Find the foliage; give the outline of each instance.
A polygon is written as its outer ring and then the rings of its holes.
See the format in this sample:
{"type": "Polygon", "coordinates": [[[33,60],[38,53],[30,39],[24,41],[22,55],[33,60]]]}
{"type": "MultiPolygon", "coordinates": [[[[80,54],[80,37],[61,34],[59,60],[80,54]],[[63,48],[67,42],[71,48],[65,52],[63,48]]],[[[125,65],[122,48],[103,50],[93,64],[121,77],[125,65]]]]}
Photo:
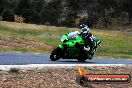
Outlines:
{"type": "Polygon", "coordinates": [[[15,21],[14,15],[13,11],[9,9],[5,9],[2,13],[2,20],[5,21],[15,21]]]}
{"type": "MultiPolygon", "coordinates": [[[[121,17],[124,18],[128,18],[128,23],[131,24],[132,14],[132,5],[131,7],[132,1],[130,0],[0,0],[0,15],[2,15],[5,11],[9,13],[14,13],[12,14],[17,15],[25,19],[24,22],[28,23],[43,24],[47,24],[59,26],[65,26],[69,27],[78,26],[79,24],[83,23],[87,23],[92,27],[96,25],[99,19],[102,19],[103,23],[100,25],[107,27],[111,25],[112,25],[112,18],[117,18],[121,17]],[[78,23],[78,25],[76,23],[76,19],[80,19],[78,23]],[[9,9],[8,11],[6,10],[9,9]],[[79,15],[80,14],[82,15],[79,15]]],[[[6,19],[9,18],[11,18],[11,15],[8,15],[6,19]]]]}
{"type": "Polygon", "coordinates": [[[128,13],[128,23],[131,24],[132,18],[132,0],[121,0],[120,5],[121,3],[121,7],[124,12],[128,13]]]}

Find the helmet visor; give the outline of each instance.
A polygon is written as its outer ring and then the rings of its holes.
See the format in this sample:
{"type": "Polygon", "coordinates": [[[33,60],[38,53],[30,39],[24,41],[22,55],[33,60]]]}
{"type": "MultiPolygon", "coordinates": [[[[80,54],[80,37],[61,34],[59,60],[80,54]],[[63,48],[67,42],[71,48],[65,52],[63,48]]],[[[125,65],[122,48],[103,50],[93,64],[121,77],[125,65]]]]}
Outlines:
{"type": "Polygon", "coordinates": [[[88,33],[89,32],[89,28],[82,28],[82,32],[84,33],[88,33]]]}

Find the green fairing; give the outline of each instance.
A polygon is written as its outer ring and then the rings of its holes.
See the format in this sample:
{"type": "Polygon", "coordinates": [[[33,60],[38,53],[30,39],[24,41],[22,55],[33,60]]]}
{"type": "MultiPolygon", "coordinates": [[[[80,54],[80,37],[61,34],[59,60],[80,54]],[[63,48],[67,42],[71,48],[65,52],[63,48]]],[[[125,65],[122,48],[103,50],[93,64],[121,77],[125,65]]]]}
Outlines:
{"type": "Polygon", "coordinates": [[[62,36],[61,40],[63,41],[62,44],[59,45],[59,47],[63,49],[65,47],[62,45],[66,44],[68,46],[66,47],[73,48],[74,48],[75,44],[78,43],[82,45],[86,44],[85,43],[81,36],[77,35],[78,36],[74,36],[75,38],[69,40],[69,39],[68,38],[68,36],[70,35],[66,34],[62,36]],[[64,40],[68,40],[69,41],[65,42],[64,42],[64,40]]]}
{"type": "Polygon", "coordinates": [[[75,48],[75,44],[78,43],[81,45],[84,45],[85,43],[81,36],[77,35],[73,36],[73,38],[68,36],[70,36],[70,32],[69,34],[66,34],[62,36],[61,41],[62,43],[58,46],[63,50],[64,49],[64,45],[66,45],[69,50],[69,56],[74,57],[78,56],[78,55],[80,51],[78,48],[75,48]],[[66,42],[65,43],[65,41],[66,41],[66,42]]]}

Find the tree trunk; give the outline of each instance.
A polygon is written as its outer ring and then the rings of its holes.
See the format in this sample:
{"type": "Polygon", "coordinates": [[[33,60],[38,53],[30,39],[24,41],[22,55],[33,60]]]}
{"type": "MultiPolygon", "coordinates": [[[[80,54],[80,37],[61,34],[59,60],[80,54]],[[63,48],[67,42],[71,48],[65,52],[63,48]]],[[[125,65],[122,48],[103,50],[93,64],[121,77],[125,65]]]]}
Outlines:
{"type": "Polygon", "coordinates": [[[104,26],[107,27],[108,27],[108,22],[106,17],[104,17],[104,26]]]}
{"type": "Polygon", "coordinates": [[[128,23],[131,24],[132,18],[132,8],[130,4],[128,12],[128,23]]]}

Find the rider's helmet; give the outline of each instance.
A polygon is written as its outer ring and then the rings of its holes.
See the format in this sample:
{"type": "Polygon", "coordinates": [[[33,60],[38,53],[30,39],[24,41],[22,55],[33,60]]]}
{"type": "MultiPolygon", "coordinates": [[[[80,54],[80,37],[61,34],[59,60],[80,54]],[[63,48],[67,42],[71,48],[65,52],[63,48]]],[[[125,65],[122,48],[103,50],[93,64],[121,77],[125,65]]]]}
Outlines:
{"type": "Polygon", "coordinates": [[[82,24],[81,23],[80,28],[83,28],[87,26],[86,24],[82,24]]]}
{"type": "Polygon", "coordinates": [[[82,24],[81,26],[80,24],[81,29],[81,33],[83,37],[86,37],[90,32],[89,28],[86,24],[82,24]]]}

